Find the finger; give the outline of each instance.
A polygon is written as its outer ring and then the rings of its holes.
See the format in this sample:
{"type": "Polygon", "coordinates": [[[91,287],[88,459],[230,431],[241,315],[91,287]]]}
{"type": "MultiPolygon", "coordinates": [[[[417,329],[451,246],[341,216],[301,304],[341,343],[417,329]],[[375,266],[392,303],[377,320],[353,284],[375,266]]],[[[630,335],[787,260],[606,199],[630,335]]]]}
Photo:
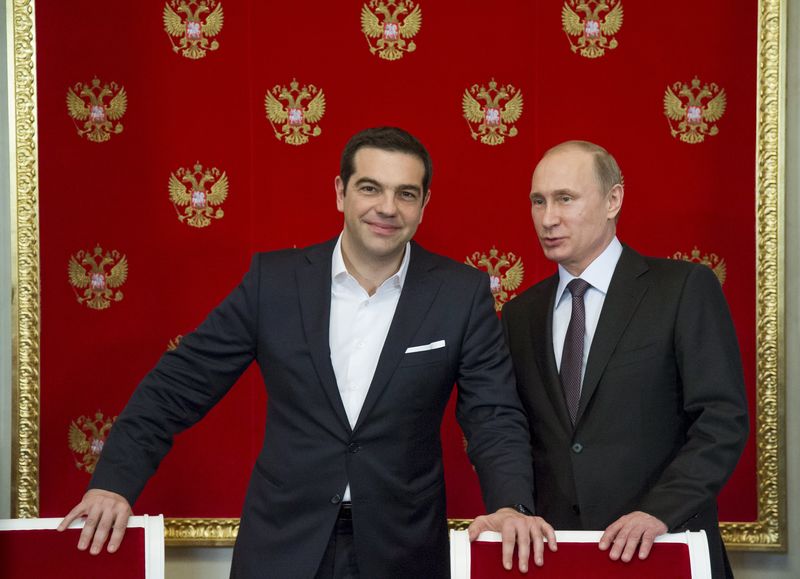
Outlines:
{"type": "Polygon", "coordinates": [[[502,559],[503,565],[506,570],[511,570],[513,567],[513,554],[517,533],[513,524],[505,524],[502,529],[502,559]]]}
{"type": "Polygon", "coordinates": [[[102,511],[99,506],[94,505],[85,513],[86,517],[83,528],[79,537],[78,548],[80,550],[86,550],[89,546],[93,538],[98,523],[102,514],[102,511]]]}
{"type": "Polygon", "coordinates": [[[118,514],[114,522],[112,532],[107,549],[109,553],[115,552],[119,547],[123,539],[127,527],[128,513],[124,513],[118,514]]]}
{"type": "Polygon", "coordinates": [[[608,527],[607,527],[600,540],[599,545],[600,550],[607,550],[611,545],[615,539],[619,531],[619,528],[622,526],[619,520],[613,523],[608,527]]]}
{"type": "Polygon", "coordinates": [[[482,531],[486,530],[486,526],[483,516],[479,516],[469,525],[468,530],[469,536],[469,540],[472,541],[476,540],[482,531]]]}
{"type": "Polygon", "coordinates": [[[542,566],[543,564],[544,538],[538,523],[532,528],[532,538],[534,558],[535,565],[542,566]]]}
{"type": "Polygon", "coordinates": [[[63,531],[68,528],[71,523],[76,519],[85,514],[85,508],[83,502],[81,502],[72,509],[62,520],[59,524],[57,528],[59,532],[63,531]]]}
{"type": "Polygon", "coordinates": [[[648,556],[654,543],[655,537],[650,534],[646,532],[642,537],[641,544],[639,550],[639,559],[646,559],[648,556]]]}
{"type": "Polygon", "coordinates": [[[545,523],[543,526],[549,549],[553,552],[557,551],[557,543],[556,536],[555,532],[553,528],[550,524],[545,523]]]}
{"type": "MultiPolygon", "coordinates": [[[[530,551],[531,539],[530,532],[517,532],[517,541],[518,563],[520,572],[525,573],[528,571],[530,556],[530,551]]],[[[513,544],[512,549],[513,551],[513,544]]]]}
{"type": "Polygon", "coordinates": [[[96,555],[100,553],[112,527],[115,519],[114,510],[104,510],[96,529],[90,550],[91,555],[96,555]]]}
{"type": "Polygon", "coordinates": [[[628,535],[621,557],[622,562],[630,562],[634,555],[639,544],[641,536],[641,532],[633,532],[628,535]]]}
{"type": "Polygon", "coordinates": [[[613,560],[618,560],[627,542],[627,538],[630,531],[626,528],[624,528],[618,532],[613,542],[609,556],[613,560]]]}

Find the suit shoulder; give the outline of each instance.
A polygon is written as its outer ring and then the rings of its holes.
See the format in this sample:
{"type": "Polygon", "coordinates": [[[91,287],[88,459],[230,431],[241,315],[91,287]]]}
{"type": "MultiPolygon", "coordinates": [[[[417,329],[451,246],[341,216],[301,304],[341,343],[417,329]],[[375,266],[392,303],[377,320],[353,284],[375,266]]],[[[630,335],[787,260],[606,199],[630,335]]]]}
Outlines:
{"type": "Polygon", "coordinates": [[[521,293],[515,298],[507,303],[504,307],[504,309],[511,307],[512,311],[521,308],[527,307],[531,304],[540,302],[542,300],[549,300],[556,284],[558,279],[556,274],[541,280],[521,293]]]}

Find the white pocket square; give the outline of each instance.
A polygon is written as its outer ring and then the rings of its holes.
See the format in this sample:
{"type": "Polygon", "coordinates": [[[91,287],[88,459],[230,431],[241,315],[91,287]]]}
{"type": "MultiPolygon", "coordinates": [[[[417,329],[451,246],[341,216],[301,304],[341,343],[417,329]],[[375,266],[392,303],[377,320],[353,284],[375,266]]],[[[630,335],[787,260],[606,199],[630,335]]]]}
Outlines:
{"type": "Polygon", "coordinates": [[[445,340],[438,340],[425,345],[415,346],[407,348],[405,352],[406,354],[432,350],[441,348],[445,347],[445,340]]]}

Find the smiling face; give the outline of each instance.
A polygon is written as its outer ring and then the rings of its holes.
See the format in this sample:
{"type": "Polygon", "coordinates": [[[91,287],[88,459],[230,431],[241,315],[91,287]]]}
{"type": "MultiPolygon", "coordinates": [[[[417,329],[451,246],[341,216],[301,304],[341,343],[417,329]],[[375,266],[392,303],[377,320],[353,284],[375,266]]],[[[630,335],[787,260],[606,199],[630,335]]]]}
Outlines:
{"type": "Polygon", "coordinates": [[[354,171],[346,184],[337,176],[335,183],[338,210],[344,214],[344,228],[341,247],[347,259],[366,265],[386,265],[396,261],[398,268],[406,244],[413,236],[422,220],[424,209],[430,197],[429,193],[423,190],[424,165],[421,159],[411,154],[366,147],[358,150],[354,157],[354,171]]]}
{"type": "Polygon", "coordinates": [[[560,264],[573,275],[578,276],[599,256],[614,238],[616,230],[615,220],[621,208],[624,191],[620,184],[616,184],[608,191],[603,191],[596,173],[594,155],[576,147],[567,147],[551,151],[543,157],[533,173],[531,195],[532,213],[535,229],[544,253],[547,258],[560,264]]]}

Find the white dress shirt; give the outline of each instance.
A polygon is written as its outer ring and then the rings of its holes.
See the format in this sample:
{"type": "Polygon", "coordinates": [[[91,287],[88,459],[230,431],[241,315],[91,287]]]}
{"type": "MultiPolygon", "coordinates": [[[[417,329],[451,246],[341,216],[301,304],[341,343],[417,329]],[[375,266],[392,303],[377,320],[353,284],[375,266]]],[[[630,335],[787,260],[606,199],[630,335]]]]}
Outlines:
{"type": "MultiPolygon", "coordinates": [[[[332,256],[331,302],[329,336],[331,359],[339,391],[351,429],[355,426],[366,397],[397,306],[410,261],[410,244],[406,245],[403,259],[397,272],[382,283],[371,297],[347,270],[342,254],[340,236],[332,256]]],[[[351,501],[349,483],[344,494],[344,501],[351,501]]]]}
{"type": "MultiPolygon", "coordinates": [[[[585,374],[589,352],[611,279],[622,252],[622,245],[615,236],[612,241],[604,251],[585,269],[579,277],[591,285],[584,294],[585,312],[585,329],[581,376],[581,383],[585,374]]],[[[572,311],[571,292],[566,288],[570,281],[576,278],[560,265],[558,265],[559,281],[556,293],[555,305],[553,315],[553,345],[556,363],[560,372],[561,360],[564,342],[572,311]]]]}

